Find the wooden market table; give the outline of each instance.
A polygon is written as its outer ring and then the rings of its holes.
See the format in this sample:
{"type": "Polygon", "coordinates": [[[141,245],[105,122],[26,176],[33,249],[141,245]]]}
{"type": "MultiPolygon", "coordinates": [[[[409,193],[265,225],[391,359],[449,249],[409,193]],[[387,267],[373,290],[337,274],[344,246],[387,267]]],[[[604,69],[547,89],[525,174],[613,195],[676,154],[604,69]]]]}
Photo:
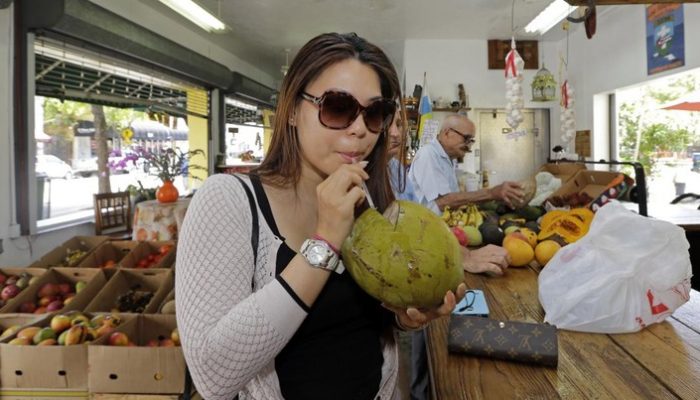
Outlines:
{"type": "MultiPolygon", "coordinates": [[[[559,360],[557,369],[447,353],[448,318],[436,320],[426,329],[426,338],[433,399],[457,400],[464,399],[700,399],[700,293],[692,291],[690,300],[663,323],[653,325],[637,333],[629,334],[595,334],[558,330],[559,360]]],[[[503,320],[542,322],[545,314],[538,300],[537,278],[539,267],[509,268],[505,277],[492,277],[465,273],[468,288],[483,290],[489,306],[491,318],[503,320]]]]}

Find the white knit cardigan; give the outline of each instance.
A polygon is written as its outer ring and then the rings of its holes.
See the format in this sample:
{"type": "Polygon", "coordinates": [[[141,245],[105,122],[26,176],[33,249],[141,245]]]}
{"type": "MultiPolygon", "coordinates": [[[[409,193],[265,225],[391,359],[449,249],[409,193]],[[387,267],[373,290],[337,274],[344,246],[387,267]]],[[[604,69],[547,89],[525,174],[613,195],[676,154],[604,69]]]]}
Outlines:
{"type": "MultiPolygon", "coordinates": [[[[207,179],[190,204],[180,234],[177,251],[176,282],[176,297],[177,320],[187,364],[198,392],[205,398],[230,400],[240,393],[240,400],[254,399],[259,400],[283,399],[275,369],[275,358],[288,342],[306,317],[306,313],[275,278],[276,255],[282,241],[275,236],[258,209],[259,231],[258,261],[254,268],[251,241],[252,218],[249,202],[241,183],[231,175],[214,175],[207,179]]],[[[376,399],[391,400],[399,398],[397,386],[398,356],[395,336],[383,341],[383,357],[382,378],[376,399]]],[[[245,183],[251,186],[250,181],[244,176],[245,183]]]]}

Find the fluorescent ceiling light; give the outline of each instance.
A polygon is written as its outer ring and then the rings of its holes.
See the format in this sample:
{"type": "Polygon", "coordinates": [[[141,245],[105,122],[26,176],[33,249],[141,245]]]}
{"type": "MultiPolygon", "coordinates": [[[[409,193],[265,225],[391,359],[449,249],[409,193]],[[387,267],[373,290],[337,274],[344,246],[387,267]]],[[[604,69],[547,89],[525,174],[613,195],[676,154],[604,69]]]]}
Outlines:
{"type": "Polygon", "coordinates": [[[542,35],[548,31],[572,12],[574,8],[565,1],[563,0],[554,0],[551,4],[532,20],[525,28],[526,32],[531,33],[536,32],[542,35]]]}
{"type": "Polygon", "coordinates": [[[225,24],[219,19],[191,0],[159,0],[164,4],[171,8],[203,29],[209,32],[223,32],[226,28],[225,24]]]}

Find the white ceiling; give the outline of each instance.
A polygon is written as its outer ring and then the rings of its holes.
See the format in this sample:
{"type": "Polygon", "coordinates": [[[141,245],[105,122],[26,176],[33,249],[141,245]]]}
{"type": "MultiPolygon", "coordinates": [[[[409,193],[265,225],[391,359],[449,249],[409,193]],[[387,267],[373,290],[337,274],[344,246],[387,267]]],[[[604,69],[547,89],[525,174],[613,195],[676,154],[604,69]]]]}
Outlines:
{"type": "MultiPolygon", "coordinates": [[[[511,20],[513,0],[238,0],[194,0],[226,23],[231,31],[221,34],[208,34],[202,31],[212,41],[256,66],[274,77],[280,76],[280,68],[285,62],[284,48],[291,48],[291,57],[307,41],[315,35],[326,32],[355,32],[383,48],[388,54],[399,70],[402,66],[404,41],[410,39],[507,39],[512,35],[511,20]]],[[[516,39],[539,39],[554,40],[564,36],[556,32],[543,37],[524,33],[524,26],[549,4],[552,0],[515,0],[514,22],[516,39]]],[[[180,19],[186,24],[192,24],[155,0],[141,0],[163,12],[180,19]]]]}

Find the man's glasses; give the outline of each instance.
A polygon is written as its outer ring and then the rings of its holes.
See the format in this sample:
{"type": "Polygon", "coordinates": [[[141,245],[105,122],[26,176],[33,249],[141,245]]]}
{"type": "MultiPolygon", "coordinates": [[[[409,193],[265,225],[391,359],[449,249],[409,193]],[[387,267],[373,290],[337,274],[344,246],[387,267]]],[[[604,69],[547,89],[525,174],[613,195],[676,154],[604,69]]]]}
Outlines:
{"type": "Polygon", "coordinates": [[[471,145],[475,143],[475,139],[474,136],[463,134],[460,132],[452,128],[447,128],[450,130],[456,133],[463,138],[467,145],[471,145]]]}
{"type": "Polygon", "coordinates": [[[379,99],[372,102],[366,107],[362,106],[356,98],[348,93],[337,91],[326,91],[322,96],[316,97],[305,92],[302,92],[301,97],[309,101],[318,106],[319,110],[319,121],[325,127],[331,129],[344,129],[348,127],[355,121],[359,114],[362,114],[365,125],[369,131],[377,134],[387,129],[391,124],[393,120],[397,105],[395,101],[388,99],[379,99]]]}

